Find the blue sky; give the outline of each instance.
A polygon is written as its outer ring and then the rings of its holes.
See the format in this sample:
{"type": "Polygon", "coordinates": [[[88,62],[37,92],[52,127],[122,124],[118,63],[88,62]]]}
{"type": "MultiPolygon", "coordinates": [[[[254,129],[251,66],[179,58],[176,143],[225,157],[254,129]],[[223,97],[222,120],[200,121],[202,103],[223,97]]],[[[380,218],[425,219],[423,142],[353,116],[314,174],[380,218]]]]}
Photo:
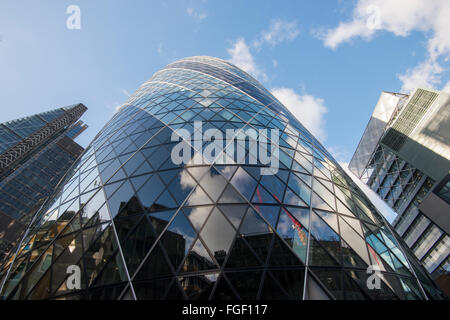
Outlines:
{"type": "Polygon", "coordinates": [[[283,102],[324,144],[343,163],[348,162],[357,145],[382,90],[407,92],[418,85],[440,89],[450,90],[449,58],[450,54],[450,0],[404,0],[252,1],[175,0],[171,1],[69,0],[1,0],[0,7],[0,95],[1,107],[0,122],[79,102],[84,103],[89,109],[83,118],[90,127],[77,141],[85,147],[109,119],[120,104],[155,72],[176,59],[196,55],[209,55],[230,60],[256,77],[283,102]],[[70,15],[65,12],[69,5],[78,5],[81,11],[81,30],[69,30],[65,24],[70,15]]]}

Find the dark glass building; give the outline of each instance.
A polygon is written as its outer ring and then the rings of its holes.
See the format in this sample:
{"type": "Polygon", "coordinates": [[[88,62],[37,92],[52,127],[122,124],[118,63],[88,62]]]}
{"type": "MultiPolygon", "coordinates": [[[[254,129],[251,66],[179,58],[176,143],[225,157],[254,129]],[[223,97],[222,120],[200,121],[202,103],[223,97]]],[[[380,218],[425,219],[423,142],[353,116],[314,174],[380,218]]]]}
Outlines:
{"type": "Polygon", "coordinates": [[[45,199],[55,191],[55,187],[67,171],[81,154],[84,149],[73,140],[87,128],[81,121],[76,122],[87,108],[80,104],[58,109],[7,122],[0,124],[0,264],[28,226],[33,216],[43,203],[45,199]]]}
{"type": "Polygon", "coordinates": [[[439,299],[441,294],[410,252],[403,248],[385,220],[320,143],[261,84],[230,63],[212,57],[193,57],[174,62],[158,72],[135,92],[92,141],[71,173],[38,213],[14,256],[2,269],[2,299],[334,299],[439,299]],[[267,175],[267,162],[255,161],[256,155],[250,129],[257,133],[260,156],[263,139],[271,141],[271,147],[264,150],[280,167],[267,175]],[[380,269],[379,286],[370,286],[370,265],[380,269]],[[189,147],[188,161],[179,163],[175,159],[180,146],[189,147]],[[224,138],[229,130],[237,133],[229,140],[224,138]]]}

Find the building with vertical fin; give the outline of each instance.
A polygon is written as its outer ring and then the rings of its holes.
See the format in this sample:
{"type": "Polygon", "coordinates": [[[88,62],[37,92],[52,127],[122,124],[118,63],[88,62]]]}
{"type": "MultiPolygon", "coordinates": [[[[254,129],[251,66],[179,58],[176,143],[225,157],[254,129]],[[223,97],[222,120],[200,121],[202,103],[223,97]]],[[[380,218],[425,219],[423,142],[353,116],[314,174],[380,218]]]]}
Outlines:
{"type": "Polygon", "coordinates": [[[211,57],[191,57],[174,62],[156,73],[136,91],[95,137],[67,178],[36,213],[36,217],[14,256],[0,271],[2,281],[0,289],[2,299],[188,299],[252,299],[338,300],[415,299],[440,299],[442,294],[411,252],[399,242],[399,238],[376,208],[314,136],[268,91],[256,80],[229,62],[211,57]],[[379,285],[367,285],[372,268],[379,270],[379,285]],[[180,146],[187,161],[178,161],[180,146]],[[270,165],[259,157],[270,154],[270,165]],[[70,279],[79,279],[78,287],[70,279]]]}
{"type": "Polygon", "coordinates": [[[445,292],[450,296],[450,263],[449,259],[450,249],[450,203],[448,194],[450,189],[450,94],[443,92],[419,88],[407,95],[383,92],[349,165],[349,169],[379,195],[398,214],[393,223],[394,228],[408,246],[445,292]]]}
{"type": "Polygon", "coordinates": [[[4,258],[17,242],[23,232],[28,226],[33,216],[49,195],[53,193],[57,184],[82,153],[84,149],[73,140],[88,127],[78,120],[87,109],[84,105],[78,104],[14,120],[0,124],[0,262],[4,258]]]}

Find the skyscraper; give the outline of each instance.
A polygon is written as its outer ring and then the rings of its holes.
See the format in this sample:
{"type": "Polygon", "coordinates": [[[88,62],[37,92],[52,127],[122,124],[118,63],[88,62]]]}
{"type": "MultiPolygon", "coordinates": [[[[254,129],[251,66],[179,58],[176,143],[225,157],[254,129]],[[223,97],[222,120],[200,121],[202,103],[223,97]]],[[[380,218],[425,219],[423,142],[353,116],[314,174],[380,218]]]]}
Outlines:
{"type": "Polygon", "coordinates": [[[1,294],[4,299],[340,299],[432,299],[441,297],[433,283],[411,254],[402,247],[384,219],[317,140],[259,83],[243,71],[226,61],[209,57],[193,57],[176,61],[158,72],[138,89],[96,136],[67,180],[44,205],[20,246],[16,255],[3,269],[1,294]],[[373,277],[381,280],[371,286],[373,277]],[[372,274],[371,269],[378,269],[380,274],[372,274]]]}
{"type": "Polygon", "coordinates": [[[448,193],[450,186],[450,94],[419,88],[407,95],[383,92],[351,161],[348,167],[399,214],[393,222],[394,228],[446,293],[450,296],[450,263],[449,259],[450,249],[450,203],[448,193]]]}
{"type": "Polygon", "coordinates": [[[80,121],[76,122],[86,110],[85,106],[79,104],[42,113],[0,124],[0,264],[5,256],[14,245],[22,233],[28,226],[34,214],[39,208],[43,202],[54,190],[59,181],[83,151],[83,148],[73,141],[87,127],[80,121]]]}

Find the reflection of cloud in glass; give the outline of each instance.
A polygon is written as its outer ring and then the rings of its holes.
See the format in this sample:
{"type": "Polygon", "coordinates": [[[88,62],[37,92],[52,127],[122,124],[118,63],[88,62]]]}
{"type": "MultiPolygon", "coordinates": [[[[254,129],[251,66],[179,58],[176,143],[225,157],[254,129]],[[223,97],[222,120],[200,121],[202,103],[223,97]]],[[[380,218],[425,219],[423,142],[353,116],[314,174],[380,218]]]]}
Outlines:
{"type": "Polygon", "coordinates": [[[204,222],[208,213],[210,212],[211,208],[211,206],[208,206],[204,207],[196,207],[192,209],[188,215],[189,218],[191,222],[197,231],[200,230],[200,229],[204,222]]]}
{"type": "Polygon", "coordinates": [[[277,228],[280,233],[284,235],[288,232],[292,225],[292,223],[291,221],[286,214],[281,214],[280,219],[280,220],[278,223],[278,228],[277,228]]]}

